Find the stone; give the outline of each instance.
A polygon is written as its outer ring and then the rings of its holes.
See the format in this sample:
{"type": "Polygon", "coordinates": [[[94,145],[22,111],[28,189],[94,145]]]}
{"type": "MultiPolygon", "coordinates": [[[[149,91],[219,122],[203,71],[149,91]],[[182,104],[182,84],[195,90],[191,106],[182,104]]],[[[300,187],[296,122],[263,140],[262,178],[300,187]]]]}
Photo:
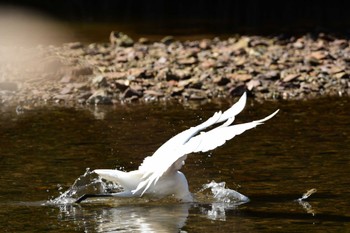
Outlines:
{"type": "Polygon", "coordinates": [[[141,38],[140,37],[138,41],[141,45],[142,44],[146,45],[151,43],[151,42],[148,38],[142,37],[141,38]]]}
{"type": "Polygon", "coordinates": [[[199,44],[199,47],[204,50],[209,49],[210,47],[211,41],[208,39],[202,39],[199,44]]]}
{"type": "Polygon", "coordinates": [[[110,34],[110,43],[113,45],[124,47],[128,47],[133,46],[134,42],[132,38],[125,34],[121,32],[117,32],[113,31],[110,34]]]}
{"type": "Polygon", "coordinates": [[[187,92],[183,93],[183,96],[190,100],[204,100],[208,98],[206,92],[202,90],[192,89],[186,89],[186,91],[187,92]]]}
{"type": "Polygon", "coordinates": [[[71,86],[65,86],[62,90],[61,88],[60,94],[63,95],[64,95],[72,93],[73,89],[73,87],[71,86]]]}
{"type": "Polygon", "coordinates": [[[72,50],[79,49],[80,49],[84,47],[83,43],[79,42],[73,42],[65,44],[69,49],[74,49],[72,50]]]}
{"type": "Polygon", "coordinates": [[[71,82],[72,78],[71,75],[65,75],[61,78],[60,82],[63,83],[67,83],[71,82]]]}
{"type": "Polygon", "coordinates": [[[101,105],[108,104],[112,104],[112,100],[111,99],[108,95],[106,90],[98,89],[100,90],[97,90],[88,98],[86,102],[89,104],[96,104],[94,105],[103,104],[101,105]]]}
{"type": "Polygon", "coordinates": [[[226,77],[227,77],[234,80],[244,82],[248,81],[252,79],[252,75],[250,74],[246,74],[234,73],[232,74],[227,74],[226,77]]]}
{"type": "Polygon", "coordinates": [[[180,79],[181,78],[177,75],[171,72],[167,72],[166,75],[165,79],[167,80],[165,81],[179,81],[180,79]]]}
{"type": "Polygon", "coordinates": [[[114,83],[116,88],[121,91],[123,92],[127,89],[129,88],[129,82],[120,80],[121,81],[117,81],[114,83]]]}
{"type": "Polygon", "coordinates": [[[250,80],[247,84],[246,82],[246,86],[249,91],[251,91],[255,88],[261,85],[261,82],[258,80],[250,80]]]}
{"type": "Polygon", "coordinates": [[[160,91],[152,90],[145,90],[144,93],[144,95],[148,95],[158,97],[163,97],[164,95],[164,93],[160,91]]]}
{"type": "Polygon", "coordinates": [[[214,78],[214,83],[215,83],[220,86],[224,86],[231,82],[229,78],[225,77],[221,77],[223,76],[219,77],[215,79],[214,78]]]}
{"type": "Polygon", "coordinates": [[[171,88],[171,92],[170,90],[171,94],[170,95],[174,97],[174,96],[178,96],[182,95],[183,91],[184,93],[185,88],[183,87],[175,87],[171,88]]]}
{"type": "Polygon", "coordinates": [[[289,82],[294,80],[299,77],[300,77],[300,74],[289,74],[285,76],[282,80],[284,82],[289,82]]]}
{"type": "Polygon", "coordinates": [[[309,55],[312,57],[318,60],[320,60],[325,59],[328,55],[329,54],[325,51],[317,51],[313,52],[309,55]]]}
{"type": "Polygon", "coordinates": [[[58,94],[54,96],[53,99],[57,101],[55,102],[65,101],[69,99],[70,97],[70,95],[66,94],[58,94]]]}
{"type": "Polygon", "coordinates": [[[174,42],[174,37],[170,35],[168,36],[166,36],[159,41],[162,43],[168,45],[174,42]]]}
{"type": "Polygon", "coordinates": [[[233,50],[233,51],[247,48],[250,40],[249,37],[241,37],[238,41],[231,46],[230,49],[233,50]]]}
{"type": "Polygon", "coordinates": [[[339,72],[333,75],[336,79],[345,79],[349,78],[349,75],[345,72],[339,72]]]}
{"type": "Polygon", "coordinates": [[[247,91],[247,89],[246,85],[238,85],[240,86],[232,87],[229,91],[230,96],[237,97],[241,96],[243,93],[247,91]]]}
{"type": "Polygon", "coordinates": [[[143,94],[140,92],[134,89],[129,87],[130,88],[126,89],[122,95],[122,98],[125,99],[133,97],[137,97],[138,98],[142,97],[143,94]]]}
{"type": "Polygon", "coordinates": [[[317,59],[316,57],[310,56],[306,56],[304,60],[304,63],[307,65],[316,66],[320,64],[321,64],[321,60],[317,59]]]}
{"type": "Polygon", "coordinates": [[[277,80],[280,78],[280,72],[276,70],[273,70],[269,71],[264,74],[263,73],[263,77],[266,79],[277,80]]]}
{"type": "Polygon", "coordinates": [[[293,43],[293,47],[297,49],[303,49],[304,48],[304,44],[303,41],[299,39],[298,41],[297,39],[297,41],[293,43]]]}
{"type": "Polygon", "coordinates": [[[103,87],[107,87],[108,85],[107,81],[105,77],[101,75],[94,77],[92,80],[93,87],[94,86],[98,88],[103,87]]]}
{"type": "Polygon", "coordinates": [[[76,68],[72,70],[72,74],[75,76],[82,76],[80,75],[84,76],[93,74],[93,69],[90,67],[79,67],[77,68],[76,68]]]}
{"type": "Polygon", "coordinates": [[[197,63],[197,59],[194,57],[189,57],[187,58],[182,58],[177,60],[177,63],[181,65],[191,65],[197,63]]]}

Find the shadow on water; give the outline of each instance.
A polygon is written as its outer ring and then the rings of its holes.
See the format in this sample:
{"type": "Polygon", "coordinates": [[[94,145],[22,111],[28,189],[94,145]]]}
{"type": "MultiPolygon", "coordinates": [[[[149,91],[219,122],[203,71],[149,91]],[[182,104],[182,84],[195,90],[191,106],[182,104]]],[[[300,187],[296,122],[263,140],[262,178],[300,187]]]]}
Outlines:
{"type": "Polygon", "coordinates": [[[2,172],[0,179],[0,224],[5,232],[27,231],[68,232],[84,231],[89,232],[150,232],[176,232],[180,229],[189,232],[217,232],[219,227],[223,232],[343,232],[349,229],[350,217],[348,213],[350,196],[347,187],[349,187],[350,120],[348,111],[350,102],[348,98],[327,98],[304,102],[267,102],[263,103],[249,102],[246,108],[237,118],[237,122],[244,122],[264,116],[276,109],[282,109],[279,114],[264,125],[243,134],[210,153],[205,153],[189,156],[183,170],[189,182],[191,192],[200,196],[202,185],[214,180],[219,183],[225,181],[227,186],[249,197],[250,202],[239,206],[205,199],[188,205],[170,201],[144,201],[121,203],[115,200],[99,199],[80,204],[41,205],[47,201],[58,197],[70,188],[74,181],[88,169],[119,167],[129,171],[137,168],[145,156],[152,154],[162,143],[178,132],[197,124],[217,110],[226,108],[235,101],[231,100],[214,101],[203,105],[181,105],[176,103],[119,105],[111,107],[73,108],[51,107],[38,108],[16,116],[15,108],[1,109],[0,122],[0,168],[2,172]],[[318,191],[302,202],[297,201],[304,192],[314,188],[318,191]]]}

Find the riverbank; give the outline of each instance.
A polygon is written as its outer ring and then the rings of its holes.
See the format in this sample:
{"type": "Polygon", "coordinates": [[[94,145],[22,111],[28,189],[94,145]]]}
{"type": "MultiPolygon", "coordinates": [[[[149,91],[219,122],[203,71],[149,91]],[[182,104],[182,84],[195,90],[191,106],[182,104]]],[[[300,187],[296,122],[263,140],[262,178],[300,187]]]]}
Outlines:
{"type": "Polygon", "coordinates": [[[123,102],[144,101],[142,102],[171,100],[186,101],[205,101],[217,98],[229,98],[241,95],[245,90],[252,97],[258,100],[279,99],[305,99],[323,96],[341,96],[350,94],[350,51],[349,40],[321,34],[316,37],[307,35],[296,38],[249,36],[238,36],[226,39],[215,38],[190,41],[177,41],[171,36],[155,42],[141,37],[137,42],[123,33],[111,32],[110,43],[83,44],[79,42],[69,43],[59,46],[39,46],[35,48],[1,48],[2,54],[10,54],[0,61],[0,103],[21,105],[43,103],[94,104],[110,104],[123,102]]]}

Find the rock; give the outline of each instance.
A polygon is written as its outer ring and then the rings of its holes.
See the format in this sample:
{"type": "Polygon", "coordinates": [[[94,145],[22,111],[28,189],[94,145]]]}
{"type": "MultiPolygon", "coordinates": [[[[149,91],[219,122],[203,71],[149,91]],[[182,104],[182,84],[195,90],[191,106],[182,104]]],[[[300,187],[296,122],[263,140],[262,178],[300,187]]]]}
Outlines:
{"type": "Polygon", "coordinates": [[[72,74],[75,76],[82,76],[80,75],[84,76],[93,74],[93,69],[90,67],[79,67],[77,68],[76,68],[72,70],[72,74]]]}
{"type": "Polygon", "coordinates": [[[180,77],[175,74],[171,72],[167,72],[166,75],[165,79],[167,80],[165,81],[179,81],[180,79],[180,77]]]}
{"type": "Polygon", "coordinates": [[[314,52],[313,52],[309,55],[312,57],[318,60],[321,60],[327,58],[328,54],[326,51],[316,51],[314,52]]]}
{"type": "Polygon", "coordinates": [[[330,73],[333,74],[340,73],[341,72],[345,72],[344,68],[338,66],[334,66],[330,69],[330,73]]]}
{"type": "Polygon", "coordinates": [[[122,96],[123,99],[132,98],[130,97],[135,97],[139,98],[142,97],[142,93],[134,89],[129,87],[129,88],[125,90],[122,96]]]}
{"type": "Polygon", "coordinates": [[[182,94],[184,97],[190,100],[204,100],[208,98],[208,97],[205,91],[201,90],[193,89],[185,89],[187,90],[183,93],[182,94]]]}
{"type": "Polygon", "coordinates": [[[89,104],[96,104],[94,105],[101,104],[112,104],[112,101],[110,97],[108,96],[107,91],[100,89],[96,91],[85,101],[89,104]]]}
{"type": "Polygon", "coordinates": [[[71,86],[68,86],[64,87],[62,90],[61,88],[60,94],[62,95],[66,95],[72,93],[73,87],[71,86]]]}
{"type": "Polygon", "coordinates": [[[333,45],[337,47],[339,48],[337,49],[344,49],[348,47],[349,46],[349,42],[347,40],[343,39],[337,39],[333,41],[333,45]]]}
{"type": "Polygon", "coordinates": [[[145,69],[141,68],[132,68],[127,71],[128,76],[131,76],[135,78],[143,78],[147,77],[145,75],[145,69]]]}
{"type": "Polygon", "coordinates": [[[263,76],[265,79],[277,80],[280,79],[280,72],[277,71],[277,70],[274,70],[266,72],[263,76]]]}
{"type": "Polygon", "coordinates": [[[60,82],[63,83],[67,83],[71,82],[72,78],[71,75],[65,75],[61,78],[60,82]]]}
{"type": "Polygon", "coordinates": [[[182,80],[175,83],[176,84],[172,86],[175,86],[186,88],[190,86],[189,85],[194,81],[192,80],[188,79],[186,80],[182,80]]]}
{"type": "Polygon", "coordinates": [[[233,51],[247,48],[250,40],[249,37],[241,37],[238,41],[231,46],[230,49],[233,51]]]}
{"type": "Polygon", "coordinates": [[[190,69],[172,69],[171,72],[174,76],[178,77],[179,80],[187,79],[191,78],[191,73],[192,73],[190,69]]]}
{"type": "Polygon", "coordinates": [[[234,61],[235,61],[235,65],[238,66],[242,66],[247,62],[245,57],[236,57],[234,61]]]}
{"type": "Polygon", "coordinates": [[[107,81],[105,77],[101,75],[94,77],[92,80],[93,87],[94,86],[98,88],[105,87],[109,86],[108,85],[107,81]]]}
{"type": "Polygon", "coordinates": [[[305,56],[304,63],[307,65],[316,66],[320,64],[321,64],[321,60],[320,60],[315,57],[311,56],[307,56],[306,58],[305,56]]]}
{"type": "Polygon", "coordinates": [[[252,79],[252,75],[248,74],[232,73],[234,74],[227,74],[226,77],[227,77],[234,80],[244,82],[248,81],[252,79]]]}
{"type": "Polygon", "coordinates": [[[128,81],[124,81],[120,80],[121,81],[116,81],[115,84],[116,88],[121,91],[123,92],[127,89],[129,88],[129,83],[128,81]]]}
{"type": "Polygon", "coordinates": [[[70,97],[70,95],[66,94],[58,94],[53,97],[53,98],[56,102],[57,103],[61,102],[62,101],[67,101],[70,97]]]}
{"type": "Polygon", "coordinates": [[[86,84],[88,83],[82,82],[80,83],[70,83],[69,85],[73,87],[74,89],[78,90],[82,90],[87,91],[91,89],[90,85],[86,84]]]}
{"type": "Polygon", "coordinates": [[[148,38],[142,37],[140,38],[139,38],[138,42],[141,44],[147,45],[145,44],[150,44],[150,40],[148,38]]]}
{"type": "Polygon", "coordinates": [[[84,47],[83,43],[79,42],[73,42],[65,44],[69,49],[74,49],[72,50],[79,49],[80,49],[84,47]]]}
{"type": "Polygon", "coordinates": [[[213,80],[214,82],[215,83],[220,86],[224,86],[231,82],[229,78],[225,77],[219,77],[213,80]]]}
{"type": "Polygon", "coordinates": [[[205,69],[213,68],[216,67],[217,63],[216,60],[212,59],[208,59],[203,61],[202,61],[200,65],[205,69]]]}
{"type": "Polygon", "coordinates": [[[293,47],[297,49],[303,49],[304,48],[304,44],[302,40],[300,39],[298,40],[297,41],[293,43],[293,47]]]}
{"type": "Polygon", "coordinates": [[[85,104],[87,100],[88,100],[91,95],[92,97],[92,93],[89,91],[83,91],[85,92],[81,92],[76,98],[78,102],[78,103],[83,104],[85,104]]]}
{"type": "Polygon", "coordinates": [[[333,75],[333,77],[335,77],[337,79],[345,79],[349,78],[349,75],[345,72],[339,72],[333,75]]]}
{"type": "Polygon", "coordinates": [[[187,58],[182,58],[177,60],[177,63],[181,65],[191,65],[197,63],[197,59],[194,57],[189,57],[187,58]]]}
{"type": "Polygon", "coordinates": [[[255,88],[261,85],[261,82],[258,80],[250,80],[247,84],[246,82],[246,86],[249,91],[251,91],[255,88]]]}
{"type": "Polygon", "coordinates": [[[243,93],[247,91],[246,85],[239,85],[241,86],[237,86],[230,89],[229,92],[230,96],[237,97],[241,96],[243,93]]]}
{"type": "Polygon", "coordinates": [[[162,43],[168,45],[174,42],[174,37],[169,35],[170,36],[166,36],[159,41],[162,43]]]}
{"type": "Polygon", "coordinates": [[[183,87],[173,87],[170,92],[171,93],[170,95],[174,97],[174,96],[178,96],[182,95],[183,91],[184,93],[185,88],[183,87]]]}
{"type": "Polygon", "coordinates": [[[110,42],[112,45],[124,47],[128,47],[133,46],[134,42],[131,37],[121,32],[117,32],[113,31],[110,34],[110,42]]]}
{"type": "Polygon", "coordinates": [[[289,82],[301,76],[299,75],[301,74],[289,74],[285,76],[282,80],[284,82],[289,82]]]}
{"type": "Polygon", "coordinates": [[[208,39],[202,39],[199,44],[199,47],[204,50],[211,48],[210,47],[210,40],[208,39]]]}
{"type": "Polygon", "coordinates": [[[158,97],[163,97],[164,95],[164,93],[160,91],[152,90],[145,90],[144,93],[144,95],[148,95],[158,97]]]}
{"type": "Polygon", "coordinates": [[[42,73],[49,73],[54,72],[52,73],[59,72],[64,66],[64,65],[59,57],[55,56],[53,57],[49,57],[51,58],[43,59],[44,60],[40,61],[40,65],[38,67],[42,73]]]}

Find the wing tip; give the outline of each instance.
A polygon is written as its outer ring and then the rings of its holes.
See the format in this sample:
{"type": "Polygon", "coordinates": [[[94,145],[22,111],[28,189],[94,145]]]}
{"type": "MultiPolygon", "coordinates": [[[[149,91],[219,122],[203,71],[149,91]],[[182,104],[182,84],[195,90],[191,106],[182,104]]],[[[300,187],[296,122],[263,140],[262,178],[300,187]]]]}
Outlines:
{"type": "Polygon", "coordinates": [[[277,109],[276,111],[264,118],[258,121],[258,123],[262,123],[272,118],[278,113],[280,109],[277,109]]]}

